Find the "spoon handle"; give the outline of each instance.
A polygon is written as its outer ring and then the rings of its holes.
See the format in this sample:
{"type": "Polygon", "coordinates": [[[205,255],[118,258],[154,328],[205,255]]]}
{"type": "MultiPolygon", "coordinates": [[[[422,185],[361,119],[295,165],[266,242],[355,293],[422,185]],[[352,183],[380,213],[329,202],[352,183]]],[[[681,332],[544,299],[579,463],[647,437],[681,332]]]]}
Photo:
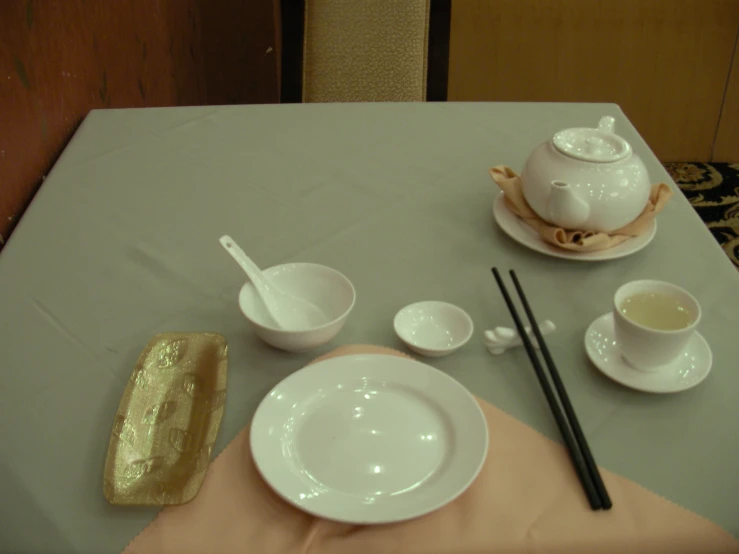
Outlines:
{"type": "Polygon", "coordinates": [[[225,235],[220,237],[219,241],[224,248],[244,271],[257,290],[270,311],[271,315],[274,315],[270,301],[273,294],[274,294],[269,282],[264,276],[262,272],[255,262],[242,250],[230,236],[225,235]]]}

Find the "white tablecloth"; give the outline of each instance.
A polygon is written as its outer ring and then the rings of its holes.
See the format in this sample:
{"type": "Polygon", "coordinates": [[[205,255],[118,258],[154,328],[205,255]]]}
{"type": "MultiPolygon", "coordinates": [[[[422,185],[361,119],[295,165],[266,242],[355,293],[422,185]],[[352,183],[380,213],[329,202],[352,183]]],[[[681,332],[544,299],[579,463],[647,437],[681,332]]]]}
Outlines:
{"type": "Polygon", "coordinates": [[[457,104],[447,103],[250,106],[93,111],[61,157],[0,256],[0,498],[0,550],[10,552],[118,552],[151,518],[155,511],[108,506],[102,495],[102,472],[112,421],[122,390],[141,349],[153,334],[163,331],[209,331],[225,333],[230,345],[228,397],[217,452],[247,423],[261,397],[276,383],[317,355],[343,343],[371,343],[399,347],[390,325],[397,309],[417,300],[436,299],[456,303],[469,312],[477,326],[473,340],[455,356],[431,361],[480,396],[550,436],[557,437],[556,428],[522,349],[492,358],[481,343],[483,330],[511,322],[489,270],[492,265],[516,269],[540,318],[555,320],[559,329],[548,341],[598,462],[739,535],[738,334],[739,276],[685,199],[678,193],[660,216],[656,240],[642,252],[618,261],[588,264],[545,257],[510,241],[493,223],[490,206],[497,191],[486,170],[501,162],[519,170],[531,149],[565,126],[595,126],[601,114],[615,115],[618,130],[644,159],[654,181],[670,179],[616,105],[588,104],[457,104]],[[664,279],[685,287],[700,300],[705,314],[700,329],[713,348],[714,369],[703,385],[685,393],[661,396],[630,391],[601,376],[586,360],[582,339],[589,322],[610,309],[612,294],[621,283],[638,278],[664,279]],[[309,355],[289,355],[267,348],[250,333],[235,301],[244,276],[218,244],[218,236],[228,233],[263,267],[289,261],[310,261],[335,267],[355,282],[358,303],[344,330],[331,345],[309,355]]]}

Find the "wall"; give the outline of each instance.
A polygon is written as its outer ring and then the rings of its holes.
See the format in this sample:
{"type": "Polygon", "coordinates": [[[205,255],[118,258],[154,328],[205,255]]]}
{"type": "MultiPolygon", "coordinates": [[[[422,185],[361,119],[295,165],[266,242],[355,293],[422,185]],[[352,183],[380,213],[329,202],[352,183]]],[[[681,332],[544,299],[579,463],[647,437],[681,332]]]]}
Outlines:
{"type": "Polygon", "coordinates": [[[274,36],[274,6],[271,0],[0,0],[0,248],[50,168],[83,118],[91,109],[132,107],[263,102],[278,101],[274,36]]]}
{"type": "Polygon", "coordinates": [[[732,67],[725,93],[720,120],[712,157],[713,161],[739,163],[739,51],[739,39],[735,45],[732,67]]]}
{"type": "Polygon", "coordinates": [[[279,0],[198,0],[204,62],[204,73],[207,86],[207,103],[212,105],[235,104],[276,103],[279,99],[278,84],[279,45],[276,37],[279,0]]]}
{"type": "Polygon", "coordinates": [[[662,161],[698,161],[711,159],[739,25],[739,0],[455,0],[452,4],[449,85],[449,100],[615,102],[621,106],[662,161]]]}

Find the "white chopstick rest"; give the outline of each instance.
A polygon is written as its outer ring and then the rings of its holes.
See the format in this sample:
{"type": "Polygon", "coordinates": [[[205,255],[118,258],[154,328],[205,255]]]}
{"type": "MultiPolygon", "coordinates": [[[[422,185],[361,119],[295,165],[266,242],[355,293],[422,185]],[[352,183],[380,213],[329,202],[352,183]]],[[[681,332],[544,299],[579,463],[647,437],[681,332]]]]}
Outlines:
{"type": "MultiPolygon", "coordinates": [[[[495,327],[494,329],[485,331],[484,336],[485,345],[490,354],[497,355],[503,354],[506,350],[513,347],[522,345],[522,340],[515,329],[506,327],[495,327]]],[[[543,337],[556,331],[556,325],[550,320],[546,320],[538,324],[543,337]]],[[[534,347],[538,349],[539,345],[529,325],[525,329],[534,347]]]]}

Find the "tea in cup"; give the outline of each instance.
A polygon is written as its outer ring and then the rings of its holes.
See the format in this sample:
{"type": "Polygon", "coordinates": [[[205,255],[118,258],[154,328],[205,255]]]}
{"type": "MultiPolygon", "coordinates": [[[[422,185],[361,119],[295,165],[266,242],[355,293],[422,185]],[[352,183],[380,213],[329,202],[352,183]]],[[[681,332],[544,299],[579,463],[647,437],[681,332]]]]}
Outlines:
{"type": "Polygon", "coordinates": [[[677,286],[666,282],[651,280],[641,280],[628,283],[619,288],[615,294],[613,311],[616,341],[624,360],[634,368],[644,371],[658,371],[677,358],[685,348],[701,317],[700,307],[696,299],[688,292],[677,286]]]}

